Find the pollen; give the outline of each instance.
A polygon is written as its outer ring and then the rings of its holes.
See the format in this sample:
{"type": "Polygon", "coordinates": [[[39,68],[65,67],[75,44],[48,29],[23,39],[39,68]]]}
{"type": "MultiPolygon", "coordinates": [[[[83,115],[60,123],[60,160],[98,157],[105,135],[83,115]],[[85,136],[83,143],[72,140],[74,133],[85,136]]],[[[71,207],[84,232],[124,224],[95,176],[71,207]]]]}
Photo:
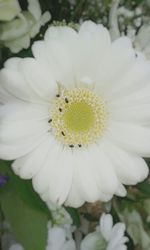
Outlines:
{"type": "Polygon", "coordinates": [[[51,119],[50,125],[55,137],[63,144],[68,146],[72,148],[77,147],[87,146],[92,143],[96,142],[102,135],[106,126],[106,106],[103,100],[91,90],[86,88],[74,88],[68,90],[64,89],[60,95],[59,93],[59,99],[58,97],[54,99],[50,109],[50,115],[51,119]]]}

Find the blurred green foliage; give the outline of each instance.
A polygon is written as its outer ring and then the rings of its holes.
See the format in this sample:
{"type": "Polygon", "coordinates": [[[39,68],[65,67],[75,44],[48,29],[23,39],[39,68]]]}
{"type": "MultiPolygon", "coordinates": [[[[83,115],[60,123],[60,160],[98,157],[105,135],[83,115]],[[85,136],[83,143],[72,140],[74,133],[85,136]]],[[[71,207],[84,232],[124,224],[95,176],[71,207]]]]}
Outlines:
{"type": "Polygon", "coordinates": [[[23,180],[16,176],[12,171],[10,167],[10,163],[7,163],[3,161],[0,161],[0,173],[8,177],[8,182],[2,187],[0,187],[0,205],[2,212],[5,217],[5,219],[9,222],[14,234],[16,238],[23,246],[25,250],[43,250],[45,247],[47,239],[47,222],[51,217],[50,212],[45,204],[33,190],[31,183],[28,181],[23,180]]]}

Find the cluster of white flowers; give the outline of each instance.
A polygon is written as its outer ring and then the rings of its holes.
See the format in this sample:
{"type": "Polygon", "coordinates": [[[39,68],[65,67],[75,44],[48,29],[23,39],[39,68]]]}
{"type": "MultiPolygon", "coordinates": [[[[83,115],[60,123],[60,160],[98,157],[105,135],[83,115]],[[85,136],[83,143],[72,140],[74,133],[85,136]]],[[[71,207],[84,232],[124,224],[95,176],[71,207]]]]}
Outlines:
{"type": "MultiPolygon", "coordinates": [[[[128,234],[129,234],[133,241],[135,246],[140,246],[142,250],[149,250],[150,248],[150,236],[146,231],[144,227],[143,221],[141,216],[138,211],[134,210],[130,210],[126,209],[120,213],[120,218],[126,225],[128,234]]],[[[146,203],[145,206],[146,208],[146,203]]]]}
{"type": "MultiPolygon", "coordinates": [[[[112,5],[110,11],[110,29],[111,35],[113,39],[122,35],[124,36],[126,32],[126,34],[131,40],[136,50],[140,52],[143,52],[147,58],[148,59],[150,59],[150,24],[149,17],[143,15],[143,6],[142,4],[140,5],[136,8],[131,10],[127,9],[124,5],[120,6],[121,1],[119,0],[112,0],[112,5]]],[[[149,1],[142,1],[146,3],[145,4],[149,5],[149,1]]]]}
{"type": "MultiPolygon", "coordinates": [[[[125,230],[125,225],[122,223],[118,223],[113,226],[113,222],[112,217],[110,214],[103,214],[100,219],[100,223],[96,230],[96,232],[88,234],[81,242],[81,245],[80,250],[126,250],[127,248],[128,247],[124,244],[128,241],[128,237],[124,236],[125,230]]],[[[48,224],[48,239],[47,243],[46,250],[76,250],[76,245],[74,239],[73,241],[72,232],[73,232],[70,224],[59,225],[52,225],[50,221],[48,224]],[[66,225],[68,226],[66,229],[66,225]]],[[[10,248],[9,250],[23,250],[22,246],[19,244],[13,244],[10,248]]]]}
{"type": "MultiPolygon", "coordinates": [[[[48,206],[51,211],[52,220],[48,222],[47,228],[48,230],[47,241],[47,245],[45,249],[46,250],[76,250],[75,242],[74,241],[72,237],[72,233],[75,231],[76,227],[72,225],[73,223],[72,219],[69,214],[64,208],[57,205],[58,204],[49,203],[48,206]]],[[[17,242],[12,232],[11,233],[11,228],[9,224],[5,222],[4,221],[3,229],[5,232],[1,240],[2,242],[2,250],[24,250],[23,246],[17,242]]]]}
{"type": "Polygon", "coordinates": [[[0,24],[0,44],[1,44],[7,47],[14,53],[16,53],[23,49],[29,48],[30,44],[30,39],[34,37],[39,33],[40,27],[50,20],[50,13],[46,12],[42,15],[40,5],[38,0],[28,0],[28,10],[26,11],[22,11],[19,4],[18,0],[0,0],[0,21],[4,21],[0,24]]]}
{"type": "Polygon", "coordinates": [[[63,207],[57,205],[52,203],[47,203],[48,207],[50,208],[53,220],[53,223],[49,222],[48,225],[48,238],[46,250],[76,250],[75,242],[74,241],[72,237],[72,233],[75,231],[75,227],[73,226],[72,225],[73,222],[69,214],[63,207]]]}
{"type": "Polygon", "coordinates": [[[90,234],[86,236],[81,245],[81,250],[126,250],[127,248],[128,247],[124,244],[128,241],[128,237],[124,236],[125,229],[125,225],[122,223],[116,223],[113,227],[113,220],[111,215],[109,214],[103,214],[100,219],[100,225],[97,227],[96,232],[90,234]]]}

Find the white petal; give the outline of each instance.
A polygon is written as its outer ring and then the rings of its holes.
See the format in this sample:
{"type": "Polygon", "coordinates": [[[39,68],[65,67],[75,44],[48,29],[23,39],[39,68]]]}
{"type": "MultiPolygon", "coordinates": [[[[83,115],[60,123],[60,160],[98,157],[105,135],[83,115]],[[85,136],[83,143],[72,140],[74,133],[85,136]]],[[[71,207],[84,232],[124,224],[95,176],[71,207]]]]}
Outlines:
{"type": "Polygon", "coordinates": [[[111,200],[113,196],[113,192],[112,194],[104,193],[105,192],[101,193],[100,194],[99,199],[100,201],[107,202],[111,200]]]}
{"type": "Polygon", "coordinates": [[[106,201],[110,200],[112,196],[115,192],[119,184],[119,183],[114,172],[110,163],[101,151],[96,148],[98,147],[92,147],[92,149],[89,148],[88,150],[77,151],[73,152],[74,158],[74,169],[72,186],[69,194],[68,199],[66,204],[72,206],[78,206],[82,205],[83,201],[86,201],[93,202],[100,199],[101,200],[106,201]],[[108,175],[108,172],[112,174],[108,175]]]}
{"type": "Polygon", "coordinates": [[[72,240],[68,240],[65,244],[62,250],[76,250],[76,248],[74,240],[70,239],[72,240]]]}
{"type": "Polygon", "coordinates": [[[20,145],[21,143],[25,143],[32,138],[38,137],[43,134],[44,134],[48,131],[49,127],[49,125],[47,121],[32,121],[28,120],[24,121],[20,121],[4,122],[2,119],[0,126],[0,142],[6,144],[10,144],[8,145],[14,144],[15,146],[15,142],[17,145],[20,141],[20,145]]]}
{"type": "Polygon", "coordinates": [[[50,27],[47,31],[45,35],[45,41],[43,42],[35,43],[32,49],[33,49],[34,56],[38,59],[40,58],[44,61],[48,62],[49,67],[50,69],[53,73],[56,80],[64,85],[70,86],[69,85],[75,84],[73,65],[75,51],[77,47],[76,43],[77,37],[77,33],[72,29],[68,27],[50,27]]]}
{"type": "Polygon", "coordinates": [[[43,168],[50,149],[51,149],[51,141],[50,143],[51,138],[52,137],[48,136],[40,143],[41,144],[28,154],[24,156],[17,159],[12,165],[12,167],[15,173],[19,175],[23,178],[25,179],[29,179],[31,178],[38,173],[39,170],[43,168]]]}
{"type": "Polygon", "coordinates": [[[110,248],[111,249],[108,248],[107,250],[127,250],[127,246],[125,245],[117,245],[117,247],[116,245],[114,249],[110,248]]]}
{"type": "MultiPolygon", "coordinates": [[[[102,237],[100,233],[94,232],[95,233],[90,233],[82,240],[81,245],[81,250],[94,250],[99,249],[99,247],[101,247],[101,244],[104,248],[103,242],[103,241],[102,237]]],[[[104,249],[102,248],[100,248],[100,249],[104,249]]]]}
{"type": "Polygon", "coordinates": [[[8,69],[14,70],[18,70],[18,65],[21,61],[22,59],[18,57],[11,57],[13,58],[9,58],[4,64],[4,67],[8,69]]]}
{"type": "Polygon", "coordinates": [[[43,166],[37,174],[33,178],[33,185],[36,191],[41,194],[48,190],[49,184],[49,169],[53,163],[55,158],[55,160],[59,157],[58,152],[58,144],[56,142],[54,137],[52,137],[50,141],[49,150],[49,154],[47,156],[43,166]],[[54,156],[58,155],[57,156],[57,157],[54,156]]]}
{"type": "Polygon", "coordinates": [[[118,96],[118,97],[111,100],[111,102],[109,102],[111,107],[116,109],[117,108],[123,108],[141,104],[141,105],[145,104],[149,104],[150,102],[150,86],[148,82],[147,81],[145,85],[143,85],[143,88],[139,88],[138,90],[123,96],[124,95],[118,96]]]}
{"type": "Polygon", "coordinates": [[[122,98],[122,97],[130,95],[141,89],[147,84],[149,84],[150,72],[150,63],[147,61],[140,58],[137,58],[135,62],[128,72],[125,74],[123,74],[123,76],[118,83],[120,83],[115,87],[117,88],[113,88],[111,92],[108,92],[107,97],[110,100],[114,100],[118,98],[122,98]],[[144,82],[144,86],[143,84],[144,82]],[[110,95],[110,99],[109,97],[110,95]]]}
{"type": "Polygon", "coordinates": [[[97,82],[96,87],[105,98],[108,98],[111,93],[120,86],[120,82],[122,78],[130,69],[134,64],[135,62],[135,52],[132,47],[131,41],[127,38],[125,37],[121,37],[116,40],[112,43],[111,47],[108,52],[105,53],[105,57],[103,58],[102,65],[98,65],[100,66],[98,72],[97,71],[96,82],[97,82]]]}
{"type": "Polygon", "coordinates": [[[48,107],[43,105],[31,104],[29,103],[20,102],[16,103],[13,103],[0,106],[0,117],[1,121],[6,123],[24,121],[36,121],[44,119],[47,120],[49,119],[49,114],[48,107]]]}
{"type": "Polygon", "coordinates": [[[124,184],[129,185],[133,184],[134,185],[143,180],[147,177],[149,170],[147,165],[145,161],[140,157],[136,155],[125,151],[120,148],[115,146],[110,143],[108,143],[104,145],[104,150],[111,161],[118,177],[120,181],[124,184]]]}
{"type": "Polygon", "coordinates": [[[140,103],[137,105],[133,105],[125,107],[119,107],[115,109],[113,109],[111,116],[113,120],[120,121],[125,121],[138,122],[142,123],[143,122],[150,122],[150,103],[148,104],[140,104],[140,103]]]}
{"type": "MultiPolygon", "coordinates": [[[[125,230],[125,225],[122,223],[118,223],[116,224],[115,224],[112,230],[111,236],[108,249],[109,249],[109,246],[111,250],[112,249],[114,248],[114,250],[116,246],[121,244],[119,243],[123,241],[122,240],[124,237],[123,238],[125,230]]],[[[127,239],[126,237],[125,239],[127,239]]]]}
{"type": "Polygon", "coordinates": [[[124,148],[128,151],[130,151],[144,157],[149,157],[150,155],[150,129],[136,124],[119,122],[114,122],[114,121],[109,124],[107,131],[107,133],[108,137],[115,143],[124,148]]]}
{"type": "Polygon", "coordinates": [[[62,228],[56,227],[52,227],[54,228],[49,229],[48,236],[48,244],[46,250],[61,250],[66,240],[65,230],[62,228]]]}
{"type": "Polygon", "coordinates": [[[88,151],[83,149],[84,150],[78,151],[73,152],[74,156],[74,166],[76,178],[76,184],[78,187],[81,193],[81,196],[84,197],[85,200],[89,202],[94,202],[98,200],[100,196],[100,192],[99,190],[93,174],[93,171],[91,162],[89,162],[89,155],[88,151]]]}
{"type": "Polygon", "coordinates": [[[124,234],[125,230],[125,224],[123,223],[119,223],[121,222],[118,223],[113,226],[112,232],[112,236],[111,234],[112,239],[116,238],[116,241],[119,241],[121,239],[124,234]]]}
{"type": "Polygon", "coordinates": [[[64,203],[67,197],[71,187],[73,175],[73,160],[72,153],[69,151],[71,150],[66,148],[62,149],[61,147],[60,151],[61,150],[59,154],[55,156],[57,157],[56,163],[55,160],[51,160],[51,166],[49,166],[50,170],[49,168],[49,196],[53,202],[56,202],[61,205],[62,204],[64,203]]]}
{"type": "Polygon", "coordinates": [[[44,44],[45,45],[44,41],[37,41],[33,43],[32,48],[32,52],[34,56],[37,61],[40,61],[44,62],[47,58],[48,61],[47,56],[45,48],[44,44]]]}
{"type": "MultiPolygon", "coordinates": [[[[10,102],[12,103],[13,102],[17,101],[17,98],[13,96],[9,93],[8,92],[8,91],[4,89],[4,88],[1,84],[0,82],[0,104],[4,104],[10,102]]],[[[1,80],[1,75],[0,78],[1,80]]]]}
{"type": "Polygon", "coordinates": [[[111,215],[109,214],[102,214],[101,218],[100,219],[100,230],[104,238],[105,238],[108,242],[110,238],[113,225],[113,220],[111,215]]]}
{"type": "Polygon", "coordinates": [[[0,80],[2,88],[9,94],[10,94],[14,97],[19,100],[24,100],[32,102],[39,102],[39,98],[36,94],[28,85],[24,80],[22,76],[19,71],[20,63],[25,59],[9,59],[7,63],[5,64],[6,66],[6,68],[5,68],[0,71],[0,80]],[[11,64],[14,64],[12,67],[11,64]]]}
{"type": "Polygon", "coordinates": [[[62,147],[55,142],[55,145],[53,142],[53,147],[50,151],[45,162],[44,166],[37,174],[33,179],[33,184],[35,188],[39,193],[43,194],[45,198],[50,200],[55,203],[57,202],[60,204],[64,203],[68,195],[71,186],[72,180],[72,174],[73,170],[72,167],[73,167],[71,155],[68,155],[68,151],[67,153],[64,149],[64,152],[62,147]]]}
{"type": "Polygon", "coordinates": [[[34,17],[37,21],[40,19],[41,15],[41,10],[39,2],[36,0],[28,0],[28,9],[29,11],[34,17]]]}
{"type": "Polygon", "coordinates": [[[109,54],[111,45],[110,36],[108,30],[101,25],[96,25],[94,22],[90,21],[85,21],[81,26],[79,32],[79,40],[80,52],[78,60],[79,60],[77,71],[78,77],[79,79],[86,76],[92,78],[94,82],[96,80],[95,75],[96,77],[97,72],[99,72],[101,67],[103,68],[103,62],[105,57],[109,54]]]}
{"type": "Polygon", "coordinates": [[[75,178],[73,173],[73,177],[72,184],[70,190],[70,191],[66,200],[65,205],[68,206],[76,208],[81,207],[85,201],[83,197],[82,198],[81,193],[79,189],[77,184],[76,183],[76,178],[75,178]]]}
{"type": "Polygon", "coordinates": [[[113,248],[111,246],[107,248],[109,249],[106,250],[127,250],[127,246],[125,245],[118,245],[113,248]]]}
{"type": "MultiPolygon", "coordinates": [[[[73,172],[72,185],[71,185],[69,193],[66,201],[65,204],[67,206],[75,207],[76,208],[82,206],[85,201],[85,199],[82,194],[82,193],[78,184],[79,184],[78,179],[78,175],[76,167],[73,160],[73,172]]],[[[77,154],[73,154],[74,157],[77,154]]]]}
{"type": "Polygon", "coordinates": [[[115,194],[118,196],[125,197],[127,194],[127,192],[124,186],[120,183],[117,190],[116,190],[115,194]]]}
{"type": "Polygon", "coordinates": [[[47,250],[74,250],[76,249],[74,240],[72,238],[68,239],[66,233],[65,229],[64,229],[60,227],[54,227],[50,229],[49,228],[48,235],[48,243],[46,249],[47,250]]]}
{"type": "Polygon", "coordinates": [[[118,187],[119,183],[112,165],[107,156],[104,152],[102,148],[102,145],[94,145],[89,147],[89,157],[93,163],[92,165],[93,169],[93,174],[95,174],[95,180],[97,183],[101,192],[105,194],[114,194],[118,187]]]}
{"type": "MultiPolygon", "coordinates": [[[[17,114],[17,111],[11,114],[10,113],[11,110],[10,106],[5,105],[7,106],[1,106],[0,117],[1,115],[0,132],[0,145],[1,143],[0,152],[0,157],[4,159],[13,159],[20,156],[24,155],[37,145],[46,132],[48,131],[49,127],[47,120],[32,121],[32,119],[30,119],[30,113],[28,118],[24,120],[25,119],[20,119],[23,115],[20,111],[17,114]],[[15,117],[17,118],[18,116],[19,120],[15,119],[15,117]],[[5,113],[6,110],[9,111],[5,113]],[[18,148],[18,152],[17,154],[17,150],[18,148]],[[9,119],[9,113],[10,117],[9,119]],[[33,147],[32,145],[33,142],[33,147]],[[20,112],[20,116],[19,113],[20,112]]],[[[25,116],[27,115],[26,113],[25,116]]]]}
{"type": "Polygon", "coordinates": [[[47,113],[47,108],[43,106],[30,105],[23,103],[18,103],[16,104],[12,104],[4,105],[0,107],[0,117],[1,121],[0,128],[0,139],[1,143],[0,152],[0,157],[6,159],[14,159],[26,154],[37,145],[42,139],[44,135],[49,129],[47,113]]]}
{"type": "Polygon", "coordinates": [[[3,159],[8,160],[12,160],[20,157],[29,153],[30,152],[40,144],[47,136],[47,134],[43,134],[39,136],[35,136],[27,140],[26,142],[22,143],[21,143],[17,141],[16,140],[14,144],[4,144],[0,143],[0,158],[3,159]]]}
{"type": "Polygon", "coordinates": [[[20,64],[20,70],[21,72],[24,77],[24,79],[33,91],[41,98],[46,101],[50,101],[51,97],[56,95],[57,91],[57,85],[49,68],[47,64],[46,63],[42,63],[32,58],[25,58],[20,64]]]}

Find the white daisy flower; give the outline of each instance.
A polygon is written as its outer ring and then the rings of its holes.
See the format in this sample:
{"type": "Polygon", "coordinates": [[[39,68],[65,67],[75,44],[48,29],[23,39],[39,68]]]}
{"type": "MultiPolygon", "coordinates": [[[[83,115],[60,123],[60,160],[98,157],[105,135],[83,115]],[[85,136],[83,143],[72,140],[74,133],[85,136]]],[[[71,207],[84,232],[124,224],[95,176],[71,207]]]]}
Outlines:
{"type": "Polygon", "coordinates": [[[126,191],[122,184],[133,185],[145,179],[148,174],[148,168],[142,157],[150,156],[150,130],[148,126],[150,119],[150,63],[142,56],[136,54],[129,39],[124,36],[111,43],[109,31],[101,25],[97,25],[89,21],[82,24],[78,33],[69,27],[50,27],[45,35],[44,41],[35,42],[32,48],[34,58],[12,58],[7,61],[0,73],[0,98],[2,105],[0,109],[0,158],[8,160],[16,159],[12,166],[16,174],[25,179],[32,179],[34,188],[46,202],[50,201],[75,207],[81,206],[85,201],[94,202],[98,200],[105,201],[111,199],[113,195],[126,196],[126,191]]]}
{"type": "Polygon", "coordinates": [[[128,238],[124,236],[125,228],[125,224],[123,223],[116,223],[113,227],[113,220],[111,215],[109,214],[103,214],[100,219],[100,224],[97,228],[96,232],[92,233],[91,233],[85,237],[81,244],[81,250],[126,250],[127,248],[128,247],[124,244],[128,241],[128,238]]]}

